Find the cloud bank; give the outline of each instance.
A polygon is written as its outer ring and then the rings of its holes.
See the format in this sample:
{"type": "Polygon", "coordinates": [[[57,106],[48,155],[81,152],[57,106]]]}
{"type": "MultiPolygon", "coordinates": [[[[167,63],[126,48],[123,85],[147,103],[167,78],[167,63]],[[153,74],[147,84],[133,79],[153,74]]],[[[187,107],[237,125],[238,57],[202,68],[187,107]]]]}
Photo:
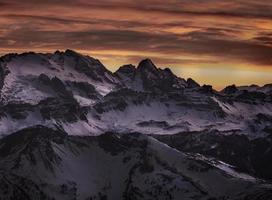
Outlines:
{"type": "Polygon", "coordinates": [[[259,1],[255,0],[235,0],[231,1],[203,0],[170,0],[166,2],[161,0],[104,0],[96,1],[78,0],[70,1],[50,0],[46,1],[34,0],[19,1],[11,0],[0,0],[0,39],[1,45],[0,50],[2,54],[12,51],[49,51],[60,50],[69,48],[76,49],[89,54],[96,55],[113,68],[117,64],[125,64],[125,62],[135,62],[144,57],[151,57],[160,65],[181,66],[205,68],[207,65],[215,70],[219,67],[227,68],[231,65],[239,68],[249,66],[260,72],[264,70],[272,72],[272,2],[268,0],[259,1]]]}

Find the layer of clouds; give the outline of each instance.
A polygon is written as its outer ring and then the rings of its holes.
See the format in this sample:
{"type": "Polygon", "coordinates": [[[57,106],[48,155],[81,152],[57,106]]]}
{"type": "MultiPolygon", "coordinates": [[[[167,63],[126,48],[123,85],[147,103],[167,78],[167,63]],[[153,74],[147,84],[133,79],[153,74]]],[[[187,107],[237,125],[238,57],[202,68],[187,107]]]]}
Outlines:
{"type": "Polygon", "coordinates": [[[0,0],[0,39],[2,52],[16,49],[30,51],[34,50],[42,51],[71,48],[88,51],[122,51],[124,57],[133,61],[134,57],[125,52],[144,52],[147,57],[156,57],[160,63],[178,63],[195,64],[204,62],[223,63],[247,63],[259,66],[272,66],[272,2],[268,0],[235,0],[231,1],[203,0],[171,0],[166,2],[161,0],[140,0],[136,1],[128,0],[109,0],[95,1],[79,0],[75,1],[69,0],[65,1],[55,0],[42,1],[36,0],[17,1],[13,0],[6,1],[0,0]],[[210,60],[200,59],[206,57],[212,58],[210,60]],[[181,60],[180,56],[189,57],[181,60]]]}

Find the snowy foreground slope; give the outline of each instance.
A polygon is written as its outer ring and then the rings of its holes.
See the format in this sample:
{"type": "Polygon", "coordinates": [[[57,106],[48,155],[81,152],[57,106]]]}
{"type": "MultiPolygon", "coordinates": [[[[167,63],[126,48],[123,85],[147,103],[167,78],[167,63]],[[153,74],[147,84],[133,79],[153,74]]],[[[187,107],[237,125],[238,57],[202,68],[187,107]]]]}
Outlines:
{"type": "Polygon", "coordinates": [[[271,199],[272,157],[272,84],[261,87],[255,85],[238,87],[232,85],[219,92],[214,90],[208,85],[200,86],[195,80],[179,78],[168,69],[158,69],[150,59],[142,60],[137,67],[130,65],[121,66],[114,74],[107,70],[99,60],[70,50],[48,54],[33,53],[9,54],[0,58],[0,185],[0,199],[155,199],[271,199]]]}
{"type": "Polygon", "coordinates": [[[200,156],[184,154],[165,145],[150,137],[136,133],[127,134],[109,133],[98,136],[69,136],[62,132],[39,126],[21,130],[2,139],[0,143],[0,182],[0,194],[3,199],[107,199],[111,200],[120,199],[238,199],[267,199],[272,198],[272,191],[271,186],[248,175],[236,172],[226,164],[204,158],[200,156]]]}

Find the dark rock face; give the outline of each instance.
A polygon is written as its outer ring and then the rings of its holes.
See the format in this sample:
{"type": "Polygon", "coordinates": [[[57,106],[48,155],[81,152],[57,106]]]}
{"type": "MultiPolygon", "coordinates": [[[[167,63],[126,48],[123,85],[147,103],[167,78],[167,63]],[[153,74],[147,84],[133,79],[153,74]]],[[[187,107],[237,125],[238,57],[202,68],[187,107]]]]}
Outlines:
{"type": "Polygon", "coordinates": [[[238,91],[237,87],[234,85],[229,85],[231,86],[227,86],[223,91],[224,93],[229,95],[234,94],[238,91]]]}
{"type": "Polygon", "coordinates": [[[115,74],[119,77],[120,80],[124,82],[124,85],[127,85],[129,88],[138,90],[139,89],[136,87],[143,88],[145,91],[161,93],[174,92],[172,91],[178,92],[178,91],[182,92],[182,90],[186,85],[186,80],[176,77],[169,68],[161,69],[157,68],[154,64],[150,59],[145,59],[140,62],[137,68],[132,65],[126,65],[121,67],[117,70],[115,74]]]}
{"type": "Polygon", "coordinates": [[[111,82],[105,75],[107,73],[111,74],[104,66],[99,60],[89,57],[86,56],[84,57],[76,52],[68,49],[68,50],[65,51],[64,55],[68,57],[73,57],[75,62],[74,68],[79,72],[85,74],[91,78],[96,81],[101,82],[103,81],[102,77],[105,78],[106,81],[111,82]]]}
{"type": "Polygon", "coordinates": [[[29,199],[50,200],[52,200],[52,198],[40,189],[39,186],[32,181],[26,178],[21,177],[17,175],[10,173],[0,172],[0,195],[1,199],[10,199],[14,200],[29,199]]]}
{"type": "MultiPolygon", "coordinates": [[[[133,197],[137,199],[176,199],[183,195],[189,200],[192,195],[198,199],[214,199],[212,192],[208,191],[200,185],[201,178],[194,179],[194,174],[204,175],[212,170],[215,170],[213,166],[201,160],[197,160],[193,155],[186,159],[182,156],[182,164],[186,166],[183,170],[190,172],[188,175],[184,174],[178,169],[168,163],[168,158],[163,156],[159,156],[158,152],[154,151],[152,141],[148,137],[138,133],[122,134],[110,132],[97,136],[69,136],[63,131],[42,126],[33,126],[19,131],[0,139],[0,162],[1,166],[0,175],[0,197],[6,199],[56,199],[56,197],[63,199],[106,199],[116,199],[111,195],[113,184],[117,181],[123,183],[118,186],[118,191],[114,191],[120,198],[125,200],[133,197]],[[92,181],[85,183],[90,185],[91,189],[83,194],[79,192],[81,191],[80,179],[70,180],[70,175],[77,174],[71,167],[77,160],[80,168],[82,163],[88,169],[95,170],[103,175],[107,175],[107,173],[118,174],[114,179],[106,179],[97,177],[92,181]],[[112,160],[113,164],[126,165],[121,172],[120,169],[102,165],[105,158],[112,160]],[[97,155],[97,162],[89,162],[90,157],[86,155],[97,155]],[[103,184],[105,182],[101,189],[92,184],[97,182],[98,179],[103,184]],[[30,165],[33,170],[34,175],[24,172],[30,165]],[[69,176],[62,177],[67,166],[69,170],[69,176]],[[57,180],[51,184],[47,184],[47,181],[57,180]],[[46,177],[41,175],[46,173],[46,177]],[[43,177],[43,179],[34,177],[43,177]]],[[[231,194],[232,196],[222,193],[219,195],[218,199],[259,199],[263,197],[270,199],[272,193],[270,188],[261,184],[256,186],[252,183],[248,182],[245,193],[238,192],[238,196],[231,194]]],[[[165,148],[164,145],[160,148],[165,148]]]]}
{"type": "Polygon", "coordinates": [[[197,88],[201,86],[195,81],[191,78],[188,78],[187,81],[187,87],[190,88],[197,88]]]}
{"type": "Polygon", "coordinates": [[[75,82],[75,81],[73,82],[70,81],[66,82],[66,83],[72,92],[75,88],[75,90],[79,91],[79,94],[84,97],[86,97],[88,98],[97,100],[101,98],[101,96],[96,90],[94,86],[86,82],[75,82]]]}
{"type": "Polygon", "coordinates": [[[256,102],[260,101],[264,101],[265,103],[266,96],[267,95],[261,92],[252,91],[251,93],[251,91],[243,90],[236,98],[237,100],[242,102],[256,104],[256,102]]]}
{"type": "Polygon", "coordinates": [[[128,79],[131,83],[135,77],[136,73],[136,69],[134,65],[123,65],[125,66],[121,66],[114,74],[116,76],[117,76],[120,81],[124,82],[123,85],[129,84],[127,83],[128,79]],[[124,80],[122,79],[125,78],[124,80]]]}
{"type": "Polygon", "coordinates": [[[256,115],[256,123],[269,122],[267,123],[272,122],[272,115],[265,114],[261,113],[260,113],[256,115]]]}
{"type": "Polygon", "coordinates": [[[2,112],[1,115],[9,115],[13,118],[18,120],[21,119],[25,119],[27,116],[29,111],[33,111],[33,106],[29,104],[25,103],[15,102],[11,102],[1,107],[0,108],[2,112]]]}
{"type": "Polygon", "coordinates": [[[152,74],[157,74],[158,69],[157,68],[154,64],[150,59],[145,59],[141,61],[140,62],[137,68],[141,71],[148,71],[154,73],[152,74]]]}
{"type": "Polygon", "coordinates": [[[6,69],[5,64],[1,62],[1,58],[0,60],[0,91],[2,89],[4,82],[5,76],[8,75],[9,71],[10,70],[6,69]]]}
{"type": "Polygon", "coordinates": [[[42,83],[46,85],[50,85],[51,83],[51,79],[46,75],[42,73],[42,74],[39,75],[38,80],[42,83]]]}
{"type": "Polygon", "coordinates": [[[98,137],[97,136],[98,145],[106,151],[112,154],[112,155],[116,155],[123,152],[127,151],[130,148],[136,148],[140,150],[141,151],[147,148],[147,141],[145,140],[139,140],[140,134],[138,133],[131,133],[131,135],[122,135],[122,137],[119,136],[112,132],[108,132],[98,137]]]}
{"type": "Polygon", "coordinates": [[[135,66],[130,64],[126,65],[124,65],[119,68],[115,73],[117,74],[120,73],[125,74],[129,76],[131,76],[131,74],[134,74],[136,70],[135,66]]]}
{"type": "Polygon", "coordinates": [[[246,173],[251,174],[260,178],[272,180],[271,166],[272,168],[272,153],[271,149],[272,141],[271,135],[265,138],[250,140],[246,137],[247,136],[234,134],[230,135],[226,135],[217,131],[212,132],[208,131],[206,132],[186,132],[173,135],[152,135],[156,138],[172,147],[182,151],[193,153],[199,153],[209,157],[213,157],[217,159],[221,160],[232,165],[237,169],[246,173]]]}
{"type": "Polygon", "coordinates": [[[120,90],[113,92],[110,93],[104,97],[102,101],[94,105],[95,110],[99,113],[107,112],[111,110],[118,110],[123,111],[127,108],[126,107],[132,104],[135,105],[140,105],[146,103],[153,101],[151,100],[157,95],[151,94],[147,94],[142,92],[138,92],[130,89],[120,89],[120,90]]]}
{"type": "Polygon", "coordinates": [[[67,89],[66,84],[59,79],[60,78],[54,77],[51,80],[47,75],[43,74],[40,74],[38,78],[39,82],[43,84],[48,87],[54,91],[61,97],[65,97],[72,98],[73,95],[72,92],[67,89]]]}
{"type": "Polygon", "coordinates": [[[177,77],[173,74],[169,68],[164,69],[164,70],[156,68],[152,61],[147,59],[140,62],[139,66],[137,68],[141,76],[143,81],[143,85],[146,90],[151,91],[158,92],[156,91],[163,92],[167,92],[176,91],[180,90],[184,88],[185,81],[177,77]]]}
{"type": "Polygon", "coordinates": [[[205,85],[205,84],[201,87],[200,91],[207,94],[212,94],[213,93],[213,89],[211,85],[205,85]]]}
{"type": "Polygon", "coordinates": [[[72,92],[67,90],[65,85],[59,78],[55,77],[54,76],[51,80],[51,86],[56,92],[60,94],[60,96],[65,97],[72,97],[72,92]]]}
{"type": "Polygon", "coordinates": [[[58,119],[64,121],[71,122],[75,122],[79,119],[87,121],[83,108],[81,108],[75,100],[71,98],[48,98],[46,99],[41,101],[38,106],[40,108],[40,112],[44,119],[58,119]]]}
{"type": "Polygon", "coordinates": [[[145,127],[153,127],[168,128],[170,126],[167,122],[163,121],[159,121],[149,120],[151,121],[140,122],[137,124],[138,126],[145,127]]]}
{"type": "Polygon", "coordinates": [[[50,143],[51,140],[57,143],[63,143],[66,135],[64,132],[54,130],[46,127],[40,126],[34,126],[17,132],[9,136],[2,139],[0,144],[2,144],[1,149],[0,157],[6,157],[10,155],[16,151],[16,148],[21,148],[19,147],[25,146],[24,150],[20,154],[15,163],[16,165],[12,168],[19,168],[24,156],[33,164],[37,164],[37,158],[35,154],[34,156],[34,152],[37,148],[39,149],[43,149],[42,151],[38,151],[41,153],[40,157],[44,158],[45,164],[50,170],[53,170],[53,165],[61,160],[61,158],[55,155],[52,145],[50,143]]]}

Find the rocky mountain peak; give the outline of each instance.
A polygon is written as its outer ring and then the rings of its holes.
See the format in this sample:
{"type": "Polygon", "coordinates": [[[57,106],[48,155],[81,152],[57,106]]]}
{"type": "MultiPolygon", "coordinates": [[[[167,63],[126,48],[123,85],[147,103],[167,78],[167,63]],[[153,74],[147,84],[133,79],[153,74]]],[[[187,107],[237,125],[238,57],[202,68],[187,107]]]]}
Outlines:
{"type": "Polygon", "coordinates": [[[204,93],[209,94],[213,93],[213,89],[212,85],[207,85],[205,84],[201,87],[201,91],[204,93]]]}
{"type": "Polygon", "coordinates": [[[77,52],[70,49],[66,49],[64,53],[65,55],[70,56],[81,56],[81,54],[77,53],[77,52]]]}
{"type": "Polygon", "coordinates": [[[190,88],[193,88],[200,87],[200,86],[196,81],[191,78],[188,78],[186,82],[187,82],[187,86],[190,88]]]}
{"type": "Polygon", "coordinates": [[[119,68],[115,73],[130,74],[135,72],[136,68],[135,66],[131,64],[126,64],[128,65],[124,65],[119,68]]]}
{"type": "Polygon", "coordinates": [[[174,74],[171,70],[171,69],[167,67],[168,68],[163,69],[164,73],[168,75],[174,75],[174,74]]]}
{"type": "Polygon", "coordinates": [[[137,68],[137,69],[141,71],[146,71],[157,72],[158,70],[158,69],[152,61],[151,59],[145,59],[141,61],[140,62],[137,68]]]}
{"type": "Polygon", "coordinates": [[[236,85],[232,84],[234,85],[230,85],[223,89],[223,92],[226,94],[233,94],[237,92],[238,91],[238,87],[237,89],[236,85]]]}

